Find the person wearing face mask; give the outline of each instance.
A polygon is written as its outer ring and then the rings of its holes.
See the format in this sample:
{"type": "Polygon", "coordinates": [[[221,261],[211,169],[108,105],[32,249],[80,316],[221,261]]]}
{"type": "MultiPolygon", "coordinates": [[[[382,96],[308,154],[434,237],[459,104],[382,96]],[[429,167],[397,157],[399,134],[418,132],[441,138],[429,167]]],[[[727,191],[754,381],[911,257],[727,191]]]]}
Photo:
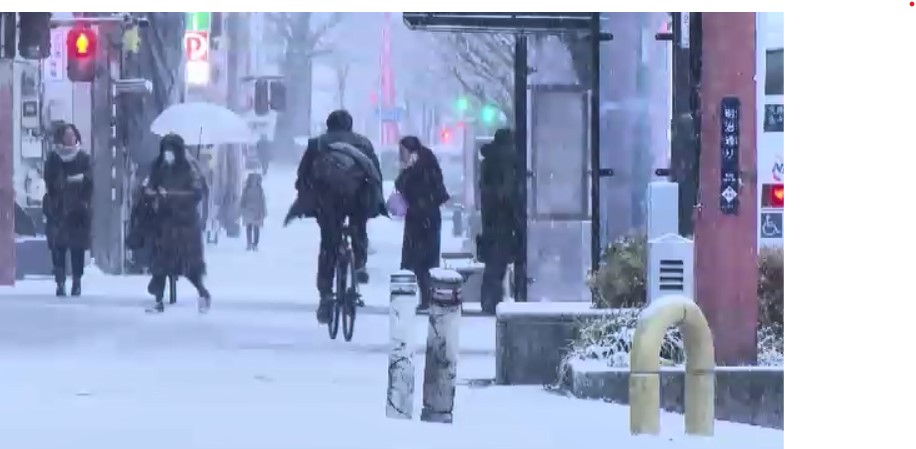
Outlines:
{"type": "Polygon", "coordinates": [[[160,155],[153,163],[148,182],[143,191],[153,201],[152,250],[150,265],[151,279],[147,290],[155,297],[155,305],[147,311],[158,314],[164,311],[163,299],[166,282],[169,276],[185,276],[198,291],[198,311],[205,314],[209,309],[211,302],[210,294],[203,284],[203,279],[206,269],[203,246],[203,238],[198,205],[204,197],[205,182],[195,164],[188,159],[183,138],[175,134],[163,136],[160,146],[160,155]]]}
{"type": "Polygon", "coordinates": [[[91,157],[81,149],[81,136],[74,124],[63,124],[57,128],[54,134],[54,146],[44,165],[43,175],[46,186],[42,207],[46,218],[46,235],[52,258],[53,272],[57,288],[56,295],[60,297],[66,296],[66,269],[68,252],[72,277],[71,296],[81,296],[81,283],[85,261],[85,254],[91,243],[92,193],[93,189],[91,157]]]}

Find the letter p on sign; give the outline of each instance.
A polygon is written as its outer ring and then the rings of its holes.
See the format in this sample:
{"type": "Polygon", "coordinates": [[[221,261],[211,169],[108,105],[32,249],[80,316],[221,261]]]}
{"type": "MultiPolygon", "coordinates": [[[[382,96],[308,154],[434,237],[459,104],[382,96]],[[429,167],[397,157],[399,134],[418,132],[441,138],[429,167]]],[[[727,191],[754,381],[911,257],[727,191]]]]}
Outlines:
{"type": "Polygon", "coordinates": [[[185,56],[187,62],[207,62],[209,59],[209,46],[208,33],[204,31],[186,31],[184,38],[185,56]]]}

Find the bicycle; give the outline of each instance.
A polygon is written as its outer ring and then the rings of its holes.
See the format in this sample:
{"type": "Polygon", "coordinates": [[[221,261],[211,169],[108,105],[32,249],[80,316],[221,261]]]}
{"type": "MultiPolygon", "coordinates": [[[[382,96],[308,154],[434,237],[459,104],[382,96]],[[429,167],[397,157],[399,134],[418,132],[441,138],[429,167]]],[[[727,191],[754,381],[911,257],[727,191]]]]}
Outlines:
{"type": "Polygon", "coordinates": [[[334,302],[332,312],[332,317],[328,324],[329,337],[335,340],[342,321],[344,338],[348,343],[352,339],[355,325],[356,311],[360,296],[356,274],[355,259],[351,243],[351,236],[352,230],[349,224],[345,224],[341,232],[342,236],[338,251],[337,265],[335,271],[335,285],[334,302]]]}

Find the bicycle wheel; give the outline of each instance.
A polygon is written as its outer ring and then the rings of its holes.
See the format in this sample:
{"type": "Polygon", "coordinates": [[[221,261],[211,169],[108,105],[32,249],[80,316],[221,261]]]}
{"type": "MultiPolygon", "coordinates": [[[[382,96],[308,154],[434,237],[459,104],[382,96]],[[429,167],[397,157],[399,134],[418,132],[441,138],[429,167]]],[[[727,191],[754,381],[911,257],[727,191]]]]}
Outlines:
{"type": "Polygon", "coordinates": [[[336,339],[341,319],[341,307],[345,299],[347,282],[347,272],[346,265],[342,263],[338,263],[335,275],[336,288],[335,289],[334,301],[332,305],[332,317],[328,324],[329,335],[331,339],[336,339]]]}
{"type": "Polygon", "coordinates": [[[344,338],[347,342],[351,341],[354,332],[357,306],[357,300],[359,296],[357,279],[355,273],[355,264],[352,252],[349,252],[347,267],[349,271],[349,278],[347,282],[347,294],[342,304],[342,317],[344,338]]]}

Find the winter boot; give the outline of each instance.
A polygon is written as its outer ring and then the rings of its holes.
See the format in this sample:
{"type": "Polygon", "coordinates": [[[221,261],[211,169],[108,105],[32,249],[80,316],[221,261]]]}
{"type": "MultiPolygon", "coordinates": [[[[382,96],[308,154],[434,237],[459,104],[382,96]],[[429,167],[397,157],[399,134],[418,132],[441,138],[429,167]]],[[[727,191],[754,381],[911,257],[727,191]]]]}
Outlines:
{"type": "Polygon", "coordinates": [[[362,284],[369,284],[369,276],[367,271],[365,267],[355,270],[355,276],[357,283],[362,284]]]}
{"type": "Polygon", "coordinates": [[[320,300],[318,308],[316,312],[316,317],[319,324],[327,324],[331,321],[334,303],[334,296],[331,294],[322,294],[320,300]]]}
{"type": "Polygon", "coordinates": [[[66,278],[63,270],[54,268],[54,275],[56,286],[56,290],[55,295],[58,297],[66,297],[66,286],[65,282],[66,278]]]}
{"type": "Polygon", "coordinates": [[[55,293],[57,297],[65,297],[66,295],[65,281],[57,281],[56,284],[56,293],[55,293]]]}
{"type": "Polygon", "coordinates": [[[151,307],[146,309],[147,314],[148,313],[163,313],[164,311],[164,306],[163,299],[161,296],[157,296],[155,300],[155,304],[151,307]]]}
{"type": "Polygon", "coordinates": [[[77,297],[81,296],[81,279],[79,278],[73,278],[72,281],[70,296],[77,297]]]}
{"type": "Polygon", "coordinates": [[[209,312],[211,305],[211,297],[209,292],[204,288],[199,291],[198,306],[198,312],[201,314],[205,314],[209,312]]]}

